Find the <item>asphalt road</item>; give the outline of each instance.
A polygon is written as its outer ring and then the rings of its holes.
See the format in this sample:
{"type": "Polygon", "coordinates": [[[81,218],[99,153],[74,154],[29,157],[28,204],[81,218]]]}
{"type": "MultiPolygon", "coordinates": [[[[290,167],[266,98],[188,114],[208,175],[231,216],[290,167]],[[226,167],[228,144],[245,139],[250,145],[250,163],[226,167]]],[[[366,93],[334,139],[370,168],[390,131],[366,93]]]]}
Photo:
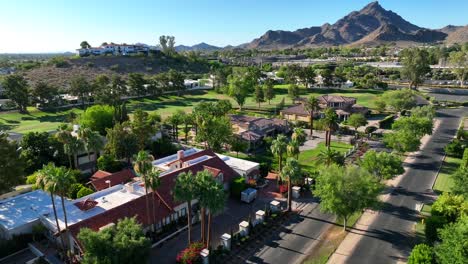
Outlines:
{"type": "Polygon", "coordinates": [[[413,228],[416,221],[418,221],[418,212],[417,208],[426,201],[433,200],[432,185],[435,180],[437,172],[442,162],[444,154],[443,148],[455,135],[460,119],[463,114],[468,114],[468,107],[456,109],[446,109],[438,111],[437,114],[441,121],[439,128],[434,132],[431,140],[425,146],[412,164],[406,164],[409,168],[408,172],[402,179],[399,186],[381,210],[376,218],[370,225],[368,230],[364,233],[350,256],[349,255],[345,263],[394,263],[398,261],[405,261],[409,255],[414,242],[414,235],[413,228]]]}
{"type": "Polygon", "coordinates": [[[298,221],[294,221],[288,225],[284,226],[284,230],[280,233],[276,239],[268,242],[253,256],[248,259],[245,263],[300,263],[310,252],[311,248],[315,246],[318,242],[322,233],[334,223],[335,218],[333,215],[320,212],[318,202],[306,201],[301,205],[303,210],[298,217],[298,221]]]}

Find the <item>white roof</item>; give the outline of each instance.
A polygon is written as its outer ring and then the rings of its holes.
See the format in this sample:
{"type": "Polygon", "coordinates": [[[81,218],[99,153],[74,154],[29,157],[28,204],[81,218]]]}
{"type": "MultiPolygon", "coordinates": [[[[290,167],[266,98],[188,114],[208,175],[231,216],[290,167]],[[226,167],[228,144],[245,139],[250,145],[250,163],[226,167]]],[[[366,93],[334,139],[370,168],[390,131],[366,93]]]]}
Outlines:
{"type": "Polygon", "coordinates": [[[258,169],[260,164],[255,162],[250,161],[232,157],[223,155],[221,154],[216,154],[219,158],[223,160],[228,166],[235,170],[248,171],[252,170],[253,169],[258,169]]]}
{"type": "MultiPolygon", "coordinates": [[[[67,200],[65,207],[67,215],[67,221],[69,226],[89,218],[126,203],[144,195],[144,188],[140,186],[141,182],[137,182],[125,185],[120,184],[112,187],[89,195],[73,201],[67,200]],[[77,207],[75,203],[82,201],[87,199],[91,199],[98,202],[94,208],[84,211],[77,207]],[[134,192],[129,192],[125,186],[134,186],[134,192]]],[[[53,214],[48,214],[42,218],[52,230],[55,230],[55,219],[53,214]]],[[[60,206],[56,209],[60,227],[64,228],[65,226],[62,207],[60,206]]]]}
{"type": "MultiPolygon", "coordinates": [[[[39,216],[46,214],[52,211],[52,206],[50,194],[40,190],[36,190],[28,193],[23,194],[0,201],[0,223],[6,230],[11,230],[34,221],[38,220],[39,216]]],[[[60,204],[60,198],[56,196],[55,199],[57,205],[60,204]]]]}
{"type": "MultiPolygon", "coordinates": [[[[155,160],[152,162],[153,166],[154,166],[161,169],[161,170],[165,171],[170,169],[167,165],[172,162],[178,159],[177,157],[177,153],[169,156],[168,156],[155,160]]],[[[185,150],[184,151],[184,156],[186,157],[201,151],[200,149],[192,148],[191,149],[185,150]]]]}

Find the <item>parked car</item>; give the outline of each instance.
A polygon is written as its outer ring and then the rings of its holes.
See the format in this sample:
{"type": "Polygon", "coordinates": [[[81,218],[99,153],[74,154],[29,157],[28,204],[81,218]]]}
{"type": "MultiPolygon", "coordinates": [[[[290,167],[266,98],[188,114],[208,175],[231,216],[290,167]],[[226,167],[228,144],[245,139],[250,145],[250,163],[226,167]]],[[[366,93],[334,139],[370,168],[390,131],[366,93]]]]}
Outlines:
{"type": "Polygon", "coordinates": [[[248,203],[250,203],[256,198],[257,194],[257,190],[252,188],[247,188],[247,189],[241,192],[241,201],[248,203]]]}

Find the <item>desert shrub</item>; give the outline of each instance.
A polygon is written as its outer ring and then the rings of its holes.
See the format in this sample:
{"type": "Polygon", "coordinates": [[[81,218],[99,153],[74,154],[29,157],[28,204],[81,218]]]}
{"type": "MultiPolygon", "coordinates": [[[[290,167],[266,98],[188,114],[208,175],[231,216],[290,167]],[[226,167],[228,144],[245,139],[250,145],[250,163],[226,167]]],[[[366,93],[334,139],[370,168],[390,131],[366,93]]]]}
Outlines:
{"type": "Polygon", "coordinates": [[[233,179],[230,186],[231,195],[236,198],[240,198],[241,196],[241,192],[248,188],[244,178],[240,176],[233,179]]]}
{"type": "Polygon", "coordinates": [[[82,187],[78,192],[76,196],[78,196],[75,198],[80,198],[88,195],[93,193],[93,190],[87,187],[82,187]]]}

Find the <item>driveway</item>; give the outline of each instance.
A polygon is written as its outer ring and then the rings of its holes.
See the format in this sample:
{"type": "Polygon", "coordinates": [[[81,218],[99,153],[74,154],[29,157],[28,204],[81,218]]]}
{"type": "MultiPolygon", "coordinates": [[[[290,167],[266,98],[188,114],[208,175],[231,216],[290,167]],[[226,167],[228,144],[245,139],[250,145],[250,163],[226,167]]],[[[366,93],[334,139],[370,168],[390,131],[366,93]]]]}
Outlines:
{"type": "MultiPolygon", "coordinates": [[[[308,150],[315,149],[319,143],[324,142],[325,142],[325,133],[324,131],[314,130],[313,133],[313,139],[310,138],[310,130],[308,129],[304,129],[305,134],[306,133],[307,137],[306,142],[301,146],[299,147],[300,151],[304,151],[308,150]]],[[[332,135],[332,141],[337,142],[342,142],[349,143],[351,138],[353,138],[353,136],[342,136],[338,137],[334,135],[332,135]]]]}
{"type": "Polygon", "coordinates": [[[392,263],[405,262],[413,246],[415,237],[413,229],[415,224],[419,219],[419,211],[423,203],[433,200],[432,186],[435,180],[444,155],[444,147],[454,136],[461,118],[463,114],[468,112],[468,108],[438,110],[437,114],[440,124],[430,139],[414,157],[411,161],[404,165],[408,171],[402,176],[397,187],[385,202],[382,210],[376,212],[364,214],[356,228],[350,232],[328,263],[392,263]]]}
{"type": "MultiPolygon", "coordinates": [[[[255,201],[249,204],[243,203],[236,199],[229,198],[225,210],[222,214],[213,217],[212,222],[212,247],[216,248],[221,242],[220,238],[223,233],[237,232],[239,228],[238,224],[245,219],[247,221],[250,213],[254,219],[256,210],[264,210],[271,200],[267,198],[258,197],[255,201]]],[[[187,240],[188,236],[187,231],[183,231],[175,237],[152,249],[150,259],[151,263],[166,264],[174,264],[176,256],[179,252],[187,247],[187,240]]],[[[197,224],[192,227],[192,240],[195,241],[200,240],[201,236],[200,224],[197,224]]]]}

